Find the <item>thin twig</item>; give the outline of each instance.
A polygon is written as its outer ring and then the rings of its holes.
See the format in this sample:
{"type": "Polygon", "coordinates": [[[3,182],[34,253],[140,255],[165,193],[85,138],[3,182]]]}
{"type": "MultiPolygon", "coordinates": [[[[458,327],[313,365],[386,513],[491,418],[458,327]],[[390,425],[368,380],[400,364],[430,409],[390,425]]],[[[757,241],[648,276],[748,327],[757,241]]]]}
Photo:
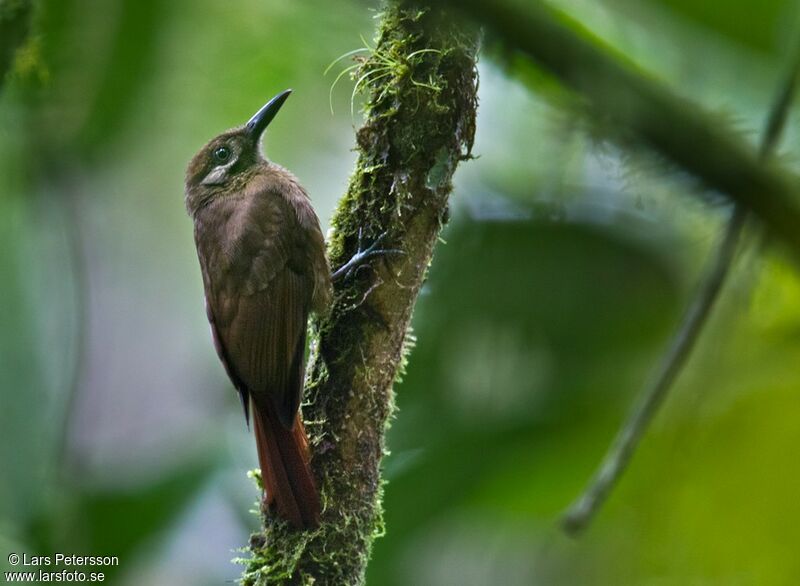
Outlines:
{"type": "MultiPolygon", "coordinates": [[[[739,240],[748,216],[748,210],[739,204],[735,204],[720,245],[700,287],[684,316],[682,323],[654,378],[644,390],[634,411],[620,430],[592,480],[584,492],[571,506],[562,519],[562,525],[567,533],[575,535],[586,529],[624,472],[649,425],[685,364],[706,324],[732,266],[739,240]]],[[[781,135],[794,94],[800,69],[800,46],[791,68],[774,99],[766,124],[759,151],[762,161],[768,158],[781,135]]]]}
{"type": "Polygon", "coordinates": [[[58,451],[59,473],[65,478],[73,463],[71,450],[72,444],[70,435],[76,412],[76,405],[79,398],[86,373],[89,336],[89,269],[86,255],[79,188],[76,177],[70,175],[57,165],[52,165],[55,170],[54,177],[63,191],[65,217],[67,236],[67,253],[70,258],[74,298],[75,328],[72,340],[72,372],[64,391],[63,414],[58,451]]]}
{"type": "Polygon", "coordinates": [[[603,460],[596,474],[583,494],[570,507],[561,521],[566,533],[574,535],[585,529],[620,478],[659,407],[663,402],[672,384],[684,365],[705,325],[727,275],[736,251],[737,245],[748,212],[740,206],[736,206],[732,213],[720,247],[703,283],[685,315],[682,323],[654,379],[644,390],[634,412],[622,427],[603,460]]]}

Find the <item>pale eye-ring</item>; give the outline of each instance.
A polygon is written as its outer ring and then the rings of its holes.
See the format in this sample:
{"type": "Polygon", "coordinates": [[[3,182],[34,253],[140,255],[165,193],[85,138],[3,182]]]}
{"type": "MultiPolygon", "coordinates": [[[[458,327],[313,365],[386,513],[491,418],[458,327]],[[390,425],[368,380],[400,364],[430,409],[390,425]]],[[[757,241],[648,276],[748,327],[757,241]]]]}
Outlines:
{"type": "Polygon", "coordinates": [[[216,161],[220,163],[224,163],[229,160],[231,155],[231,150],[225,146],[221,146],[216,148],[213,152],[213,156],[216,161]]]}

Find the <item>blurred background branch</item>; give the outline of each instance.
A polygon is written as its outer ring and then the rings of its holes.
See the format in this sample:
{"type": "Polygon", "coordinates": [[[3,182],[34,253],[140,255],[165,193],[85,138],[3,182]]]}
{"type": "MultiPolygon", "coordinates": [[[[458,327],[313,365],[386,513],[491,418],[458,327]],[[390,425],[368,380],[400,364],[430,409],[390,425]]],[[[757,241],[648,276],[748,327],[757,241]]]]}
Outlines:
{"type": "Polygon", "coordinates": [[[380,464],[385,451],[385,428],[394,406],[393,383],[404,365],[411,316],[441,230],[447,220],[453,174],[459,162],[470,157],[474,137],[477,102],[476,37],[458,27],[442,12],[401,0],[390,2],[380,18],[377,44],[363,60],[354,77],[368,90],[365,123],[357,132],[359,158],[346,193],[332,219],[333,231],[328,245],[332,267],[342,266],[356,251],[362,236],[371,241],[386,231],[385,247],[402,249],[402,256],[392,255],[357,272],[351,280],[338,284],[331,313],[317,322],[307,383],[308,403],[303,410],[313,446],[313,463],[323,497],[323,524],[314,533],[298,532],[273,519],[265,519],[264,533],[251,540],[252,557],[244,574],[244,584],[362,584],[373,540],[383,532],[380,464]]]}
{"type": "Polygon", "coordinates": [[[595,39],[580,25],[538,1],[525,4],[504,0],[488,3],[478,0],[442,0],[479,22],[505,50],[525,56],[579,94],[589,108],[593,124],[611,140],[623,140],[623,146],[633,139],[644,143],[700,180],[706,187],[720,191],[753,212],[766,226],[769,231],[800,253],[800,205],[797,200],[799,180],[781,167],[761,161],[755,150],[720,119],[688,100],[682,98],[595,39]]]}
{"type": "MultiPolygon", "coordinates": [[[[565,530],[574,536],[586,529],[628,466],[643,436],[689,357],[712,312],[734,260],[738,244],[748,216],[748,211],[741,203],[735,203],[719,246],[671,344],[652,380],[642,391],[634,411],[623,425],[588,486],[565,514],[562,520],[565,530]]],[[[788,70],[775,96],[765,122],[759,153],[762,160],[768,160],[779,140],[795,95],[800,68],[800,44],[788,70]]]]}

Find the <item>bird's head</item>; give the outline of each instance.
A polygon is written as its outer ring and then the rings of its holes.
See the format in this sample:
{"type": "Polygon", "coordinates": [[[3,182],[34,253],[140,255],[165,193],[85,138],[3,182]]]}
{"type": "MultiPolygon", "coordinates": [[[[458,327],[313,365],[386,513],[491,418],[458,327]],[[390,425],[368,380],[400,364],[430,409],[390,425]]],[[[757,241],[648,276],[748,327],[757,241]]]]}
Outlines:
{"type": "Polygon", "coordinates": [[[187,168],[185,184],[187,208],[192,215],[215,197],[234,191],[250,176],[253,167],[264,161],[260,148],[261,138],[265,130],[290,94],[292,90],[285,90],[274,97],[257,112],[245,125],[228,130],[209,141],[192,159],[187,168]]]}

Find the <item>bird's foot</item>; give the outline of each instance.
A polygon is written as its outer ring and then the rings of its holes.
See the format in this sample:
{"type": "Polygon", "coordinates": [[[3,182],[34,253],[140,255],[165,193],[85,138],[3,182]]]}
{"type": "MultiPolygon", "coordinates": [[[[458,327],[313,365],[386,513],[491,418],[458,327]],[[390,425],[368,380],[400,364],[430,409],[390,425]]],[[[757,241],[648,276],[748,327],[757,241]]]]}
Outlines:
{"type": "Polygon", "coordinates": [[[380,248],[381,243],[385,240],[388,232],[384,230],[367,248],[363,248],[362,231],[360,227],[358,235],[358,250],[346,263],[333,272],[332,277],[333,282],[343,279],[348,279],[362,266],[370,259],[374,257],[383,256],[391,254],[404,254],[403,251],[396,249],[386,249],[380,248]]]}

